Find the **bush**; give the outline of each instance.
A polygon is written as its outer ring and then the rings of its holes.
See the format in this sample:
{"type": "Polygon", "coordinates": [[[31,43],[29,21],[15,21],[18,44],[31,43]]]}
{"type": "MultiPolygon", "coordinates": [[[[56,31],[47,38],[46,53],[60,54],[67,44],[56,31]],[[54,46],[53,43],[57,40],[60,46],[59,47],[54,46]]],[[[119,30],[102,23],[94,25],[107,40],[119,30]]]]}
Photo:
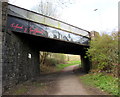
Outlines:
{"type": "Polygon", "coordinates": [[[47,58],[45,64],[50,66],[54,66],[58,63],[56,59],[52,58],[47,58]]]}
{"type": "Polygon", "coordinates": [[[65,54],[53,53],[52,54],[52,58],[53,58],[57,61],[57,65],[58,64],[66,63],[65,62],[66,57],[65,54]]]}
{"type": "Polygon", "coordinates": [[[90,44],[90,48],[88,50],[87,55],[92,57],[92,69],[96,69],[96,71],[101,71],[112,72],[116,73],[116,71],[114,71],[117,66],[118,65],[114,65],[114,64],[118,64],[118,36],[117,38],[118,33],[113,33],[112,35],[102,34],[101,36],[99,35],[93,40],[92,40],[90,44]]]}
{"type": "Polygon", "coordinates": [[[52,53],[44,52],[42,55],[42,56],[45,55],[47,56],[41,58],[41,60],[40,69],[42,73],[47,73],[54,72],[56,67],[54,67],[58,64],[62,64],[65,63],[65,55],[64,54],[52,53]]]}

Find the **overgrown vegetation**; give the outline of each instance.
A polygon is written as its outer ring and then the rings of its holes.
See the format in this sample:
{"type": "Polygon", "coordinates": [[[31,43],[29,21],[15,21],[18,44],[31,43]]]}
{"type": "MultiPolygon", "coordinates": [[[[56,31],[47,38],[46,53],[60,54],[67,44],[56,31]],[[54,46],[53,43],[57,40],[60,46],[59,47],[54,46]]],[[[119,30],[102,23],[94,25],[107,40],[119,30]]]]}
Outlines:
{"type": "Polygon", "coordinates": [[[117,71],[118,65],[118,33],[116,32],[114,33],[113,33],[110,35],[103,33],[102,35],[96,34],[95,38],[91,41],[90,46],[90,48],[88,50],[87,55],[91,57],[92,57],[92,71],[95,72],[105,72],[113,74],[114,76],[118,76],[118,69],[117,71]]]}
{"type": "Polygon", "coordinates": [[[66,56],[63,54],[56,53],[44,52],[40,52],[40,64],[43,65],[43,64],[51,66],[53,65],[54,66],[56,64],[65,63],[66,56]]]}
{"type": "Polygon", "coordinates": [[[118,81],[119,83],[118,78],[105,74],[101,73],[91,73],[93,74],[88,74],[81,77],[79,78],[83,80],[83,84],[84,83],[91,86],[95,86],[101,89],[102,90],[107,92],[113,95],[120,95],[118,88],[118,81]]]}
{"type": "Polygon", "coordinates": [[[66,60],[66,56],[63,54],[54,53],[46,52],[41,52],[40,55],[40,67],[41,73],[49,73],[56,72],[56,64],[64,64],[66,62],[65,58],[66,60]]]}
{"type": "Polygon", "coordinates": [[[118,72],[119,65],[118,58],[119,51],[118,48],[118,34],[119,33],[115,32],[110,35],[103,33],[102,35],[98,35],[100,34],[96,32],[95,36],[92,40],[90,44],[90,48],[88,49],[87,54],[90,58],[91,57],[92,64],[92,68],[90,74],[85,75],[81,77],[80,77],[83,81],[85,83],[88,85],[90,85],[98,87],[103,90],[111,94],[116,95],[120,95],[119,93],[118,86],[119,86],[118,84],[120,81],[118,78],[120,74],[118,72]]]}

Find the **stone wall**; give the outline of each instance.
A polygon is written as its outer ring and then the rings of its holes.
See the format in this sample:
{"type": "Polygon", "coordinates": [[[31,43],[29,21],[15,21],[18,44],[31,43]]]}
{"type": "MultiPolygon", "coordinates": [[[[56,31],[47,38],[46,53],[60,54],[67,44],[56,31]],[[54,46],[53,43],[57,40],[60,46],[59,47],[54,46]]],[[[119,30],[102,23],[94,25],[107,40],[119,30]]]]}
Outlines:
{"type": "Polygon", "coordinates": [[[0,2],[0,97],[2,93],[2,2],[0,2]]]}
{"type": "MultiPolygon", "coordinates": [[[[11,87],[12,87],[17,84],[33,78],[34,78],[39,75],[39,50],[36,48],[34,48],[34,44],[30,43],[28,39],[27,38],[10,31],[7,31],[6,27],[4,27],[2,34],[3,34],[2,38],[0,38],[1,39],[3,40],[2,53],[3,57],[2,55],[2,84],[3,92],[11,87]]],[[[7,9],[7,3],[4,3],[3,20],[3,25],[5,26],[7,21],[7,12],[6,7],[7,9]]]]}
{"type": "Polygon", "coordinates": [[[7,89],[12,86],[19,83],[30,79],[35,77],[35,76],[39,75],[39,50],[38,50],[31,45],[28,40],[24,37],[22,37],[18,35],[6,33],[5,38],[6,36],[6,38],[3,51],[3,85],[4,89],[7,89]]]}

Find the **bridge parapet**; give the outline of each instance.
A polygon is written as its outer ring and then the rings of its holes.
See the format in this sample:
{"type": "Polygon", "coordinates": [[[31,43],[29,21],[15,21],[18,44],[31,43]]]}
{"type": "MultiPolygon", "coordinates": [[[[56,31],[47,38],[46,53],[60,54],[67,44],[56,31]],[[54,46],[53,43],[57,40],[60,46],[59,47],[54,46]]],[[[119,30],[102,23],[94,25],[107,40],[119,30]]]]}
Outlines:
{"type": "Polygon", "coordinates": [[[8,4],[8,29],[16,32],[23,32],[28,34],[41,35],[46,37],[58,39],[67,41],[76,43],[80,44],[87,45],[89,44],[90,36],[90,32],[74,26],[58,20],[47,16],[41,15],[43,14],[38,14],[38,13],[21,8],[10,4],[8,4]]]}

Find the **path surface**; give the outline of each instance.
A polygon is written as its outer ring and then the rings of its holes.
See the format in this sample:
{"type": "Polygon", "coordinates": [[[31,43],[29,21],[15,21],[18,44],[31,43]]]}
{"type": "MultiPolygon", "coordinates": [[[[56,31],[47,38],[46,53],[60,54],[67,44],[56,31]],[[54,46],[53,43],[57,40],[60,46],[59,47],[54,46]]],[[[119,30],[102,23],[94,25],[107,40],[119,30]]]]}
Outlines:
{"type": "MultiPolygon", "coordinates": [[[[93,95],[109,95],[104,92],[94,87],[91,87],[83,84],[80,79],[79,77],[83,75],[82,71],[80,74],[80,71],[81,70],[76,70],[78,67],[78,65],[74,65],[72,66],[71,66],[64,68],[61,72],[49,74],[42,75],[36,79],[36,81],[33,80],[33,82],[29,82],[25,84],[22,85],[22,87],[21,89],[21,85],[20,88],[19,86],[14,89],[13,88],[12,95],[14,95],[15,91],[19,88],[19,92],[20,92],[23,87],[27,87],[30,89],[24,93],[19,93],[20,96],[21,95],[89,95],[89,97],[93,95]],[[79,71],[79,72],[75,72],[78,71],[79,71]],[[42,86],[40,85],[43,84],[42,86]]],[[[8,92],[7,95],[11,94],[12,93],[8,92]]]]}
{"type": "Polygon", "coordinates": [[[32,89],[26,94],[31,95],[89,95],[89,97],[91,97],[93,95],[109,95],[104,92],[98,89],[93,87],[89,87],[84,85],[83,84],[80,80],[79,78],[83,73],[78,72],[78,77],[75,72],[76,72],[75,69],[78,68],[78,65],[72,65],[74,66],[70,66],[63,69],[62,72],[55,73],[46,75],[44,77],[44,75],[40,77],[38,83],[39,81],[45,83],[47,87],[44,88],[46,88],[44,92],[44,89],[42,92],[42,89],[40,87],[32,89]]]}
{"type": "Polygon", "coordinates": [[[64,68],[58,79],[58,82],[56,83],[58,83],[56,87],[59,89],[54,93],[50,95],[90,95],[83,86],[81,82],[80,84],[80,81],[76,75],[74,74],[73,69],[74,67],[75,69],[75,65],[73,66],[66,67],[65,70],[64,68]]]}

